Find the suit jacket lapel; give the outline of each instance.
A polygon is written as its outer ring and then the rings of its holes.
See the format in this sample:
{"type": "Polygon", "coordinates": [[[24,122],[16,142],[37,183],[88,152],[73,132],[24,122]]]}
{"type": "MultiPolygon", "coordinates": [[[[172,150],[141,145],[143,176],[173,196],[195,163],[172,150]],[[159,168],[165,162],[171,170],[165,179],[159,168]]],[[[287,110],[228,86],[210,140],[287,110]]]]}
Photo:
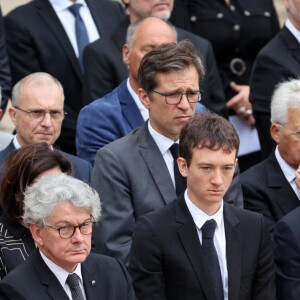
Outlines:
{"type": "Polygon", "coordinates": [[[286,179],[283,173],[275,156],[274,152],[267,158],[268,164],[267,183],[268,187],[276,193],[276,200],[284,215],[286,214],[295,208],[299,206],[299,199],[290,185],[290,184],[286,179]],[[286,201],[287,198],[290,201],[286,201]]]}
{"type": "Polygon", "coordinates": [[[54,300],[60,299],[61,300],[70,300],[60,283],[56,277],[48,267],[45,263],[41,257],[38,249],[33,253],[31,254],[30,259],[32,259],[32,261],[39,276],[41,281],[41,284],[45,286],[46,290],[50,297],[54,300]]]}
{"type": "Polygon", "coordinates": [[[239,221],[229,204],[224,203],[224,222],[226,241],[226,255],[227,259],[228,281],[228,298],[232,300],[239,300],[239,289],[241,277],[241,273],[242,247],[242,235],[239,229],[239,221]]]}
{"type": "Polygon", "coordinates": [[[183,194],[175,203],[176,217],[176,221],[183,224],[178,231],[178,235],[194,270],[200,285],[207,299],[211,300],[215,299],[215,297],[211,283],[208,278],[208,276],[205,263],[203,259],[202,251],[197,231],[196,226],[191,216],[185,203],[183,194]]]}
{"type": "Polygon", "coordinates": [[[173,201],[177,198],[175,189],[165,162],[156,144],[153,139],[148,130],[148,122],[145,122],[141,128],[139,135],[139,150],[159,190],[165,203],[169,203],[173,201]]]}
{"type": "Polygon", "coordinates": [[[300,45],[296,38],[293,35],[286,27],[287,26],[284,26],[279,34],[280,34],[281,38],[283,38],[284,39],[286,43],[288,48],[289,48],[291,53],[298,63],[300,63],[300,45]]]}
{"type": "Polygon", "coordinates": [[[48,26],[50,31],[56,36],[58,44],[63,48],[75,71],[79,78],[82,82],[82,72],[77,58],[71,43],[59,19],[51,5],[47,0],[41,0],[36,2],[36,6],[41,17],[48,26]]]}
{"type": "Polygon", "coordinates": [[[127,87],[127,79],[121,83],[121,84],[118,90],[118,95],[121,106],[122,112],[125,119],[126,119],[132,130],[136,128],[141,126],[144,122],[143,118],[138,108],[127,87]]]}
{"type": "Polygon", "coordinates": [[[92,266],[90,264],[88,268],[86,267],[85,263],[82,263],[81,266],[82,275],[84,288],[86,296],[86,299],[100,299],[99,290],[97,287],[100,283],[96,281],[96,278],[95,273],[92,266]]]}

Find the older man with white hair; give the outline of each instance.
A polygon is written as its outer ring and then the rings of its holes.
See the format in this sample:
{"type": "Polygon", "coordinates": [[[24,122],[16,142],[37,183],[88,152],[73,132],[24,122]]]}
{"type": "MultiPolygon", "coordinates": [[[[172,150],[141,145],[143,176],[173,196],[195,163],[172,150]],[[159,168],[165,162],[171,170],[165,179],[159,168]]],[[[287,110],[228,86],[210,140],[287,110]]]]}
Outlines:
{"type": "Polygon", "coordinates": [[[130,278],[124,265],[116,259],[96,254],[90,255],[91,245],[91,237],[95,222],[100,218],[100,200],[98,194],[85,183],[65,174],[51,176],[45,176],[32,186],[28,187],[25,192],[23,223],[29,227],[37,248],[27,261],[7,275],[0,283],[0,299],[41,299],[45,300],[56,299],[69,299],[78,300],[91,299],[130,300],[135,298],[130,278]]]}

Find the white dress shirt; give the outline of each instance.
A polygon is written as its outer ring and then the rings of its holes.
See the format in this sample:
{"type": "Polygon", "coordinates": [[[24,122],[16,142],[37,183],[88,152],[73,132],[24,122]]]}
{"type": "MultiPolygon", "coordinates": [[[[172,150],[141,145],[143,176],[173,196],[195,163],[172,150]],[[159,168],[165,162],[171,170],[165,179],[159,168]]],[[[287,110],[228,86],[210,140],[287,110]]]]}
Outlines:
{"type": "Polygon", "coordinates": [[[214,239],[213,239],[216,250],[218,257],[221,273],[224,295],[224,300],[228,300],[228,274],[226,256],[226,242],[224,222],[223,213],[223,199],[220,208],[215,215],[210,216],[205,213],[195,205],[193,204],[189,198],[186,190],[184,195],[187,206],[196,226],[200,244],[202,244],[202,231],[201,229],[205,222],[213,218],[216,221],[217,225],[215,230],[214,239]]]}
{"type": "Polygon", "coordinates": [[[292,23],[288,18],[285,23],[285,25],[292,34],[297,40],[300,44],[300,32],[292,23]]]}
{"type": "MultiPolygon", "coordinates": [[[[78,58],[79,55],[75,30],[75,19],[74,15],[70,12],[68,8],[74,4],[74,3],[69,0],[49,0],[49,1],[56,13],[66,32],[73,47],[75,53],[78,58]]],[[[90,11],[85,1],[86,0],[77,0],[76,3],[83,4],[79,12],[81,17],[85,24],[88,34],[90,43],[98,39],[100,36],[90,11]]]]}
{"type": "MultiPolygon", "coordinates": [[[[60,283],[70,299],[72,300],[72,294],[69,286],[66,282],[67,278],[70,273],[60,267],[50,260],[40,251],[41,256],[44,261],[46,264],[56,277],[60,283]]],[[[81,265],[82,264],[78,263],[76,268],[73,273],[75,273],[77,276],[79,280],[79,284],[83,294],[84,299],[86,299],[86,296],[84,291],[83,282],[81,271],[81,265]]]]}
{"type": "MultiPolygon", "coordinates": [[[[20,149],[21,147],[20,142],[19,144],[17,137],[17,133],[13,138],[13,142],[15,149],[20,149]]],[[[53,146],[51,144],[50,149],[53,150],[53,146]]]]}
{"type": "Polygon", "coordinates": [[[145,108],[138,96],[132,88],[130,84],[129,77],[127,80],[127,87],[129,91],[130,94],[134,100],[142,116],[144,121],[148,120],[149,116],[149,112],[148,109],[145,108]]]}
{"type": "Polygon", "coordinates": [[[278,149],[278,145],[275,150],[275,156],[285,177],[290,184],[291,186],[298,198],[299,200],[299,190],[295,182],[295,174],[297,170],[293,168],[289,165],[286,162],[281,156],[278,149]]]}
{"type": "MultiPolygon", "coordinates": [[[[173,162],[174,160],[170,150],[169,149],[174,143],[174,141],[168,138],[154,130],[149,121],[148,124],[148,129],[151,135],[159,149],[163,157],[166,164],[172,180],[175,189],[176,189],[173,162]]],[[[179,141],[178,139],[175,143],[176,143],[180,142],[179,141]]]]}

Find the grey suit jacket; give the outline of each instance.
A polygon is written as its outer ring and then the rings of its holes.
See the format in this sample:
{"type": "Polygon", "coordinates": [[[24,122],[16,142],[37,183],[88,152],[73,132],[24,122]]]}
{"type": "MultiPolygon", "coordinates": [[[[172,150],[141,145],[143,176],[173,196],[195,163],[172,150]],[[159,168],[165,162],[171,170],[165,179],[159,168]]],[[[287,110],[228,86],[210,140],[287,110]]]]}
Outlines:
{"type": "MultiPolygon", "coordinates": [[[[126,136],[109,144],[98,151],[96,157],[92,176],[91,185],[96,189],[100,196],[102,204],[102,217],[94,232],[94,240],[97,252],[122,259],[127,265],[131,242],[132,234],[134,230],[136,221],[138,217],[152,211],[159,209],[177,198],[176,193],[171,178],[164,160],[156,144],[148,131],[148,122],[145,122],[141,127],[136,129],[126,136]]],[[[238,206],[242,206],[242,194],[240,185],[238,181],[239,173],[237,169],[233,183],[225,198],[226,201],[238,206]]]]}

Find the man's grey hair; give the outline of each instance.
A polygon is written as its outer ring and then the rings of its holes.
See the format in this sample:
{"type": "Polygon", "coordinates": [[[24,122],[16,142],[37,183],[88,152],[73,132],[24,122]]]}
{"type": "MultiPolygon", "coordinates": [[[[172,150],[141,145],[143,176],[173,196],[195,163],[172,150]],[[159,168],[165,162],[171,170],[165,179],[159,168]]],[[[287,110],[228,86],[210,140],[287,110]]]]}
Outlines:
{"type": "Polygon", "coordinates": [[[12,106],[19,106],[23,95],[23,92],[25,84],[32,83],[36,85],[37,86],[41,86],[48,85],[54,83],[61,89],[62,95],[62,101],[64,101],[64,93],[63,88],[61,84],[56,78],[51,75],[47,73],[41,72],[37,72],[26,76],[16,83],[13,88],[12,93],[12,106]]]}
{"type": "Polygon", "coordinates": [[[87,184],[82,181],[63,173],[58,175],[44,176],[32,185],[27,187],[24,194],[24,208],[23,221],[28,228],[32,224],[36,224],[44,228],[47,224],[47,220],[49,217],[61,203],[70,201],[75,207],[84,209],[92,216],[95,221],[99,220],[101,212],[100,199],[96,191],[87,184]]]}
{"type": "MultiPolygon", "coordinates": [[[[145,19],[141,19],[129,25],[128,30],[127,28],[126,43],[131,50],[135,39],[135,37],[136,31],[140,24],[148,18],[143,18],[145,19]]],[[[158,19],[164,22],[168,25],[169,25],[172,30],[173,30],[175,36],[175,40],[177,43],[177,32],[175,28],[170,22],[157,18],[158,19]]],[[[153,18],[152,16],[151,18],[153,18]]]]}
{"type": "Polygon", "coordinates": [[[300,79],[291,79],[281,83],[277,85],[273,94],[271,102],[271,123],[277,123],[283,125],[288,122],[288,108],[300,108],[300,79]]]}

